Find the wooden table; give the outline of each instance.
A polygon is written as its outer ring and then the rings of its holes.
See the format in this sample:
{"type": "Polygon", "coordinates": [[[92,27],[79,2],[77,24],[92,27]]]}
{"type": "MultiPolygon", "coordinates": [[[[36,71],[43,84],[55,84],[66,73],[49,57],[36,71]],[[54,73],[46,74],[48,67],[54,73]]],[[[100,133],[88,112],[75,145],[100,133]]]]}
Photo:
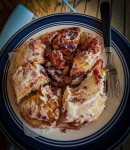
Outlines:
{"type": "MultiPolygon", "coordinates": [[[[107,1],[111,4],[112,12],[112,26],[113,26],[124,35],[125,35],[128,40],[130,41],[130,1],[128,0],[73,0],[69,2],[76,10],[77,12],[85,14],[96,17],[100,19],[100,4],[105,1],[107,1]]],[[[39,18],[43,16],[44,16],[55,13],[64,12],[66,11],[66,6],[64,3],[60,2],[57,0],[0,0],[0,30],[1,30],[3,26],[11,12],[19,3],[22,4],[29,9],[39,18]]],[[[4,134],[0,133],[0,150],[8,150],[11,144],[6,139],[3,135],[4,134]]],[[[128,138],[126,142],[119,147],[118,150],[129,150],[130,148],[130,138],[128,138]]],[[[69,8],[68,7],[68,12],[72,11],[69,8]]]]}

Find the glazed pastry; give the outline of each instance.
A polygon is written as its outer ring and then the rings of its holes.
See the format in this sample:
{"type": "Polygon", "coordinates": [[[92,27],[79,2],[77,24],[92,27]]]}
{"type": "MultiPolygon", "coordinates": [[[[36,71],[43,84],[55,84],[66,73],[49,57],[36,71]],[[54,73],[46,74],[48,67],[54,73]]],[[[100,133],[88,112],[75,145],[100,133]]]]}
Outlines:
{"type": "Polygon", "coordinates": [[[18,67],[24,65],[26,63],[33,63],[40,64],[44,64],[44,55],[46,46],[45,45],[40,39],[30,39],[30,40],[22,45],[17,49],[16,56],[16,66],[18,67]]]}
{"type": "Polygon", "coordinates": [[[16,98],[16,103],[19,104],[20,104],[22,98],[23,98],[33,91],[37,90],[41,84],[42,85],[43,85],[49,82],[49,79],[44,67],[38,64],[37,63],[34,67],[32,64],[28,63],[23,66],[21,66],[17,68],[10,73],[10,79],[15,92],[16,98]]]}
{"type": "Polygon", "coordinates": [[[24,102],[23,103],[21,107],[21,114],[26,121],[32,126],[34,127],[41,128],[56,127],[58,119],[59,119],[61,106],[61,89],[60,89],[46,85],[46,86],[40,88],[38,94],[31,97],[24,102]]]}
{"type": "Polygon", "coordinates": [[[90,71],[96,62],[99,58],[98,58],[100,55],[102,49],[101,48],[101,43],[99,39],[95,36],[89,33],[82,32],[80,36],[80,43],[77,49],[77,53],[74,59],[73,65],[70,71],[70,75],[72,80],[72,85],[77,85],[81,83],[81,82],[84,78],[88,71],[90,71]]]}
{"type": "Polygon", "coordinates": [[[62,103],[63,107],[62,108],[62,120],[61,127],[72,129],[70,128],[78,129],[90,122],[91,122],[97,119],[105,108],[105,104],[106,98],[104,91],[104,85],[105,75],[107,70],[104,68],[103,67],[103,62],[102,60],[98,60],[95,65],[91,71],[78,87],[74,88],[70,88],[68,85],[66,88],[63,96],[62,103]]]}
{"type": "Polygon", "coordinates": [[[16,64],[15,69],[11,71],[9,75],[12,86],[14,89],[16,99],[16,103],[20,106],[20,111],[23,118],[30,125],[35,128],[50,128],[73,129],[79,129],[90,122],[94,121],[100,116],[103,111],[105,107],[105,103],[107,98],[104,92],[104,85],[105,77],[107,69],[103,67],[103,60],[99,59],[102,51],[102,47],[99,38],[92,34],[85,32],[81,32],[81,29],[78,27],[69,27],[46,33],[35,39],[32,39],[26,42],[16,50],[16,64]]]}

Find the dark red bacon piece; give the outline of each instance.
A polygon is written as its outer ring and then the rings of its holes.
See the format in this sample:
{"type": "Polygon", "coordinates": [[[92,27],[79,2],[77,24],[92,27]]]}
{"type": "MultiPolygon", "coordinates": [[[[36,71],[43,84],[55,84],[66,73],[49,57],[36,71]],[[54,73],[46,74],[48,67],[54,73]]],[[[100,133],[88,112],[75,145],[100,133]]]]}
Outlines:
{"type": "Polygon", "coordinates": [[[103,60],[101,59],[99,59],[96,63],[93,68],[93,74],[95,79],[95,83],[98,84],[100,80],[101,79],[102,79],[101,75],[102,71],[107,71],[107,69],[105,68],[103,68],[103,60]]]}
{"type": "Polygon", "coordinates": [[[52,44],[53,48],[56,49],[62,49],[60,50],[64,49],[65,54],[69,53],[73,53],[77,47],[79,40],[79,38],[80,28],[76,27],[69,27],[71,28],[67,28],[59,30],[59,34],[53,39],[52,44]]]}

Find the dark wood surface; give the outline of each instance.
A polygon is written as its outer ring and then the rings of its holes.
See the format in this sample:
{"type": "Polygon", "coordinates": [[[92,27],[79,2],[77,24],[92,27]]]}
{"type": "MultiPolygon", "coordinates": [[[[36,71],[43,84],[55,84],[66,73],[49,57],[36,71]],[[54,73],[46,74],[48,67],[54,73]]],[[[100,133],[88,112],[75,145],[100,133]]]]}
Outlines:
{"type": "Polygon", "coordinates": [[[3,134],[4,133],[0,132],[0,150],[9,150],[11,146],[11,144],[3,134]]]}
{"type": "MultiPolygon", "coordinates": [[[[125,35],[128,40],[130,41],[130,1],[128,0],[79,0],[73,0],[69,3],[77,10],[77,12],[85,14],[96,17],[100,19],[100,11],[99,9],[102,2],[106,1],[110,2],[112,10],[112,25],[124,35],[125,35]]],[[[0,30],[1,30],[10,14],[12,11],[19,3],[22,4],[33,12],[38,18],[46,15],[61,12],[65,12],[66,8],[65,4],[63,3],[61,3],[56,0],[0,0],[0,30]]],[[[0,132],[0,150],[9,150],[11,145],[11,143],[6,139],[4,135],[0,132]]],[[[129,138],[118,148],[116,149],[120,150],[130,150],[130,138],[129,138]]],[[[67,9],[68,11],[72,11],[68,8],[67,9]]]]}
{"type": "MultiPolygon", "coordinates": [[[[76,12],[82,13],[96,17],[100,19],[100,4],[105,1],[107,1],[111,4],[112,12],[112,25],[124,35],[125,35],[128,40],[130,41],[130,21],[129,17],[130,11],[130,1],[128,0],[73,0],[69,3],[78,11],[76,12]]],[[[37,17],[41,17],[46,15],[61,12],[65,12],[66,8],[64,3],[61,3],[56,0],[0,0],[0,30],[1,30],[6,21],[8,17],[12,11],[19,3],[22,4],[33,12],[37,17]]],[[[67,10],[70,11],[70,9],[67,10]]]]}

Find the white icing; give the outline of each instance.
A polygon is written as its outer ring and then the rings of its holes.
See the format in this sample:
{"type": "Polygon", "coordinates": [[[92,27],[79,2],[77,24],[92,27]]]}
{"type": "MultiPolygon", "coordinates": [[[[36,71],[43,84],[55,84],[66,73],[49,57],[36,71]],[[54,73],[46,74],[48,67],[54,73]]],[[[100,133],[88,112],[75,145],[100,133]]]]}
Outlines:
{"type": "Polygon", "coordinates": [[[58,107],[58,102],[57,101],[61,95],[61,89],[57,89],[56,94],[58,95],[53,94],[52,89],[51,91],[51,86],[47,86],[49,85],[42,87],[41,90],[42,96],[40,96],[40,99],[45,103],[47,103],[49,101],[53,101],[54,100],[57,104],[58,107]],[[49,99],[48,97],[49,94],[49,99]]]}
{"type": "Polygon", "coordinates": [[[82,123],[86,120],[89,122],[97,118],[104,108],[105,106],[105,96],[103,100],[101,98],[100,93],[98,93],[93,95],[88,99],[87,99],[82,103],[74,103],[70,101],[69,101],[66,103],[67,115],[65,119],[66,119],[66,122],[73,122],[74,120],[78,122],[78,120],[81,124],[82,123]],[[101,102],[104,101],[103,103],[101,102]]]}
{"type": "Polygon", "coordinates": [[[48,99],[46,97],[42,96],[40,96],[40,99],[45,103],[47,103],[48,99]]]}
{"type": "Polygon", "coordinates": [[[76,88],[69,88],[67,85],[63,98],[65,99],[65,103],[63,105],[63,111],[67,110],[67,114],[65,120],[67,122],[72,122],[76,121],[82,123],[87,120],[89,122],[95,120],[100,115],[103,110],[105,106],[105,102],[106,98],[104,93],[103,92],[104,87],[103,83],[104,79],[104,75],[100,80],[98,84],[95,83],[94,74],[93,76],[93,71],[91,71],[81,84],[76,88]]]}
{"type": "Polygon", "coordinates": [[[93,66],[95,63],[97,59],[96,60],[97,56],[99,56],[100,53],[94,54],[92,52],[88,53],[87,51],[84,51],[80,53],[79,54],[78,56],[74,58],[74,62],[72,68],[73,72],[71,73],[74,74],[77,72],[86,72],[90,70],[93,66]],[[81,54],[81,59],[80,57],[81,54]],[[74,69],[77,68],[76,70],[74,69]]]}

